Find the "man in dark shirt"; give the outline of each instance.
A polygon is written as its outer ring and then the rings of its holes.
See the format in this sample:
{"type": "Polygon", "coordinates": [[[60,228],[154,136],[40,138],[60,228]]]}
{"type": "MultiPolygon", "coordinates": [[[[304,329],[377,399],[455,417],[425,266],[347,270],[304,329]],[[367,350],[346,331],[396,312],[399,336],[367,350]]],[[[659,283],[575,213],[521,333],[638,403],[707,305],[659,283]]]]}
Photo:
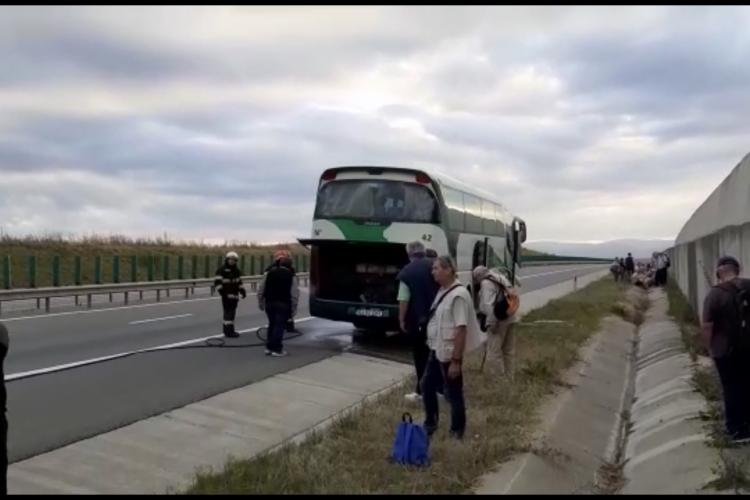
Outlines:
{"type": "Polygon", "coordinates": [[[292,268],[292,262],[291,255],[286,251],[280,250],[274,254],[274,263],[267,271],[258,288],[258,294],[259,308],[267,313],[269,322],[265,355],[277,357],[287,356],[287,352],[283,348],[284,333],[287,323],[296,313],[299,295],[298,280],[292,268]]]}
{"type": "MultiPolygon", "coordinates": [[[[400,272],[397,277],[400,283],[397,299],[399,303],[399,320],[402,331],[407,334],[411,344],[417,380],[416,391],[405,396],[408,401],[421,401],[421,383],[428,362],[430,351],[427,345],[426,329],[427,317],[439,288],[432,275],[433,260],[427,257],[425,248],[421,241],[414,241],[407,245],[407,252],[410,262],[400,272]]],[[[442,387],[438,387],[438,392],[442,392],[442,387]]]]}
{"type": "Polygon", "coordinates": [[[7,443],[8,428],[7,413],[7,394],[4,379],[4,362],[8,351],[9,343],[9,337],[8,332],[4,325],[0,323],[0,376],[3,380],[0,384],[0,402],[2,413],[0,420],[0,446],[3,448],[0,451],[0,465],[2,469],[0,472],[2,476],[0,479],[0,495],[7,495],[7,470],[8,466],[7,443]]]}
{"type": "Polygon", "coordinates": [[[635,263],[631,253],[627,253],[629,254],[625,260],[625,269],[627,281],[629,284],[635,271],[635,263]]]}
{"type": "Polygon", "coordinates": [[[735,299],[735,289],[750,288],[750,280],[739,278],[740,263],[734,257],[723,257],[718,261],[716,274],[720,284],[711,289],[704,302],[702,328],[703,338],[715,363],[722,384],[724,400],[726,430],[731,439],[738,444],[750,442],[750,373],[750,349],[738,340],[739,311],[735,299]]]}

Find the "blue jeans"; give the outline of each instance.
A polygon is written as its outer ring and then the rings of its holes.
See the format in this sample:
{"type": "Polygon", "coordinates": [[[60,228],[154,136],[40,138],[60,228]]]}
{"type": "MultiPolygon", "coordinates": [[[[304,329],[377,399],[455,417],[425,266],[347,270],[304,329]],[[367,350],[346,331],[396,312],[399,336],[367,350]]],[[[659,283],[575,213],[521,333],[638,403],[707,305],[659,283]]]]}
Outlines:
{"type": "Polygon", "coordinates": [[[287,322],[291,316],[291,305],[284,303],[268,303],[266,306],[266,313],[269,321],[266,349],[280,354],[283,350],[283,340],[287,322]]]}
{"type": "Polygon", "coordinates": [[[425,423],[425,428],[429,436],[436,431],[439,419],[439,411],[437,394],[440,387],[444,387],[446,397],[451,407],[451,422],[450,431],[459,437],[463,437],[466,425],[466,414],[463,387],[463,378],[461,374],[455,379],[448,378],[448,369],[451,363],[441,363],[436,357],[435,352],[431,351],[422,382],[422,394],[426,416],[425,423]]]}

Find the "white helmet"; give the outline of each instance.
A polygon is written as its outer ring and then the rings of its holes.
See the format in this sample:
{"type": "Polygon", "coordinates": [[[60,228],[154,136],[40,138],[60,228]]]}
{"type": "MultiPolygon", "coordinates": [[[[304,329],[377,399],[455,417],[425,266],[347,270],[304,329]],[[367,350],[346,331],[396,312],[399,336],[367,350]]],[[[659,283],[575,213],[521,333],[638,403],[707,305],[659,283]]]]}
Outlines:
{"type": "Polygon", "coordinates": [[[232,251],[231,251],[226,254],[225,259],[232,259],[239,260],[238,254],[236,252],[232,251]]]}

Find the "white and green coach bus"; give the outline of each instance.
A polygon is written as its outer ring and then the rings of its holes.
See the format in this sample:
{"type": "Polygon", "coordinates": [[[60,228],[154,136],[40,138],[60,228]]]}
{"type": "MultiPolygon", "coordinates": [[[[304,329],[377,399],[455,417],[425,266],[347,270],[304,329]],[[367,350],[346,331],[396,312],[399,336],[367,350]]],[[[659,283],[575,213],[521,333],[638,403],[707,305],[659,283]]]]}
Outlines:
{"type": "Polygon", "coordinates": [[[456,260],[461,281],[466,284],[471,283],[471,270],[479,264],[508,268],[514,277],[521,252],[521,245],[526,239],[526,223],[513,215],[488,193],[470,187],[445,175],[407,168],[364,166],[347,166],[327,169],[320,178],[313,221],[312,238],[298,240],[311,249],[310,272],[310,312],[312,316],[353,323],[358,328],[381,331],[398,329],[397,283],[396,276],[401,268],[408,263],[405,244],[417,240],[440,255],[449,254],[456,260]]]}

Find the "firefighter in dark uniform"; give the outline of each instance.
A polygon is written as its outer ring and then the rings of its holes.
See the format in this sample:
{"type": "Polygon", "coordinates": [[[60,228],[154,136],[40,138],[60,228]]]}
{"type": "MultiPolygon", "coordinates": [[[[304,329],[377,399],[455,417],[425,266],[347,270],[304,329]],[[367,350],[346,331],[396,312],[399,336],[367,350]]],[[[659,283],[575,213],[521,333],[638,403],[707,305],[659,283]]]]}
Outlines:
{"type": "Polygon", "coordinates": [[[220,295],[222,300],[223,314],[223,332],[225,336],[233,338],[239,336],[234,327],[234,321],[236,316],[236,312],[240,296],[246,298],[246,291],[242,283],[240,270],[237,266],[238,258],[238,254],[232,251],[226,254],[224,265],[217,270],[214,285],[216,290],[220,295]]]}
{"type": "Polygon", "coordinates": [[[288,321],[295,315],[298,303],[299,291],[297,278],[293,269],[291,256],[288,251],[280,250],[275,253],[273,265],[267,270],[258,288],[258,296],[259,308],[266,312],[269,321],[266,350],[266,355],[277,356],[284,356],[288,354],[283,349],[284,331],[288,321]]]}

